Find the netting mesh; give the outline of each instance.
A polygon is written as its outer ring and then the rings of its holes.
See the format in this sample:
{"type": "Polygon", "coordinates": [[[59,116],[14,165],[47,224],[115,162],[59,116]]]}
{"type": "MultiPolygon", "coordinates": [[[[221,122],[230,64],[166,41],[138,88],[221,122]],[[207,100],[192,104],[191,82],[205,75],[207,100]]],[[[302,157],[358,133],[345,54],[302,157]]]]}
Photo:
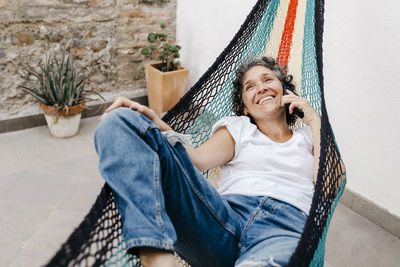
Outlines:
{"type": "MultiPolygon", "coordinates": [[[[289,266],[323,266],[325,240],[328,226],[335,207],[345,185],[345,171],[328,118],[325,105],[323,90],[322,61],[322,40],[324,4],[323,0],[309,0],[306,7],[302,56],[302,60],[297,60],[295,64],[301,64],[301,95],[306,97],[322,117],[321,140],[321,151],[319,171],[310,213],[298,246],[290,261],[289,266]]],[[[242,62],[258,58],[268,51],[279,51],[270,43],[276,43],[274,32],[278,27],[273,25],[275,21],[285,19],[278,10],[282,1],[276,0],[259,0],[234,38],[214,63],[173,109],[168,112],[162,119],[177,131],[191,134],[196,146],[207,140],[212,126],[219,118],[232,114],[231,105],[231,91],[235,71],[242,62]]],[[[92,208],[79,227],[74,231],[66,242],[48,264],[48,266],[140,266],[140,262],[137,257],[126,251],[122,235],[121,222],[110,188],[105,185],[92,208]]]]}

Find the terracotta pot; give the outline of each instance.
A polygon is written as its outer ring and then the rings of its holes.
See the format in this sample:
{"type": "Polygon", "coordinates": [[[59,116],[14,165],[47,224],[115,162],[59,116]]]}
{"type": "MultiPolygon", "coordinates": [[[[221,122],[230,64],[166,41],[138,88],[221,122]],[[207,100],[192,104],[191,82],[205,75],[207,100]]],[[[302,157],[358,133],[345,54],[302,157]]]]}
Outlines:
{"type": "Polygon", "coordinates": [[[146,85],[147,87],[149,104],[150,108],[154,110],[158,114],[165,112],[172,108],[180,99],[185,94],[186,90],[187,83],[188,77],[188,69],[181,67],[177,70],[168,72],[162,72],[157,68],[163,64],[161,63],[155,63],[153,64],[145,64],[146,85]]]}
{"type": "Polygon", "coordinates": [[[56,108],[54,107],[41,104],[40,105],[44,113],[45,118],[51,134],[56,137],[61,138],[65,138],[73,136],[78,132],[79,126],[80,121],[83,110],[85,106],[84,103],[82,103],[75,106],[70,107],[66,107],[56,112],[56,108]]]}

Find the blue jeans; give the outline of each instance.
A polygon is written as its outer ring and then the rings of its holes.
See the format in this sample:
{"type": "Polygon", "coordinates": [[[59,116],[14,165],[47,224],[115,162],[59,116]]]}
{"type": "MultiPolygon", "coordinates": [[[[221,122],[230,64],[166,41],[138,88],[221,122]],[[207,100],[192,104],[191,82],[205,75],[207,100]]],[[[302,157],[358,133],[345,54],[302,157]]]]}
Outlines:
{"type": "Polygon", "coordinates": [[[215,189],[194,166],[181,143],[170,144],[157,127],[144,115],[126,108],[119,108],[109,113],[97,127],[95,135],[95,144],[99,159],[99,168],[102,175],[113,191],[117,207],[122,217],[124,238],[128,248],[134,251],[138,247],[152,247],[176,252],[186,261],[193,266],[282,266],[286,265],[300,238],[306,219],[305,213],[286,203],[265,196],[221,195],[215,189]]]}

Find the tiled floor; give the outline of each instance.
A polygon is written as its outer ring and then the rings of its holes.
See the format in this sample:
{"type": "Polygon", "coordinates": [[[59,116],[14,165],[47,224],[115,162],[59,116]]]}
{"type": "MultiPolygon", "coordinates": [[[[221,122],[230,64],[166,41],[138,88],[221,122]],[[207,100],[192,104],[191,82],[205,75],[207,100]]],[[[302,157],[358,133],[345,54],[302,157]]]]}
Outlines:
{"type": "MultiPolygon", "coordinates": [[[[93,144],[93,133],[98,121],[95,117],[82,120],[80,130],[77,136],[67,139],[55,139],[49,133],[47,127],[41,127],[15,132],[0,134],[0,214],[2,214],[0,221],[0,266],[39,266],[45,263],[56,251],[82,219],[92,204],[103,185],[103,181],[97,169],[97,158],[93,144]]],[[[344,206],[339,204],[332,221],[328,234],[326,250],[326,266],[340,267],[345,266],[382,266],[389,267],[400,266],[400,240],[344,206]]]]}
{"type": "Polygon", "coordinates": [[[97,157],[93,144],[93,133],[97,123],[96,119],[92,118],[82,120],[80,130],[77,136],[67,139],[55,139],[49,133],[47,127],[40,127],[17,132],[13,132],[0,135],[0,212],[2,216],[0,222],[1,249],[0,256],[0,266],[39,266],[47,261],[83,218],[91,206],[104,183],[97,169],[97,157]]]}

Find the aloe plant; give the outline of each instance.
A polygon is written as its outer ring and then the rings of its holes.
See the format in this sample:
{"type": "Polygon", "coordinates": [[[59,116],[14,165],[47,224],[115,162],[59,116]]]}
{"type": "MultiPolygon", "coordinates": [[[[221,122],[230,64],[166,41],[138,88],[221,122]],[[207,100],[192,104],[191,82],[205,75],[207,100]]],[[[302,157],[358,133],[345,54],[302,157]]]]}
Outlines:
{"type": "MultiPolygon", "coordinates": [[[[167,34],[164,32],[150,32],[148,35],[147,40],[152,44],[146,47],[141,50],[141,54],[149,58],[157,58],[161,60],[163,64],[160,70],[164,72],[172,71],[177,69],[180,64],[176,59],[180,57],[179,50],[182,48],[178,45],[174,44],[172,40],[167,41],[167,34]]],[[[163,23],[159,25],[163,29],[167,26],[163,23]]]]}
{"type": "Polygon", "coordinates": [[[49,106],[53,106],[60,110],[66,107],[70,107],[91,100],[88,96],[88,94],[95,94],[104,100],[104,98],[98,93],[92,90],[85,90],[85,82],[87,78],[83,70],[77,72],[74,65],[72,55],[66,55],[65,52],[60,60],[54,55],[47,57],[44,63],[39,65],[39,69],[36,69],[29,65],[23,68],[21,75],[25,82],[24,84],[19,86],[23,91],[28,93],[41,103],[49,106]]]}

